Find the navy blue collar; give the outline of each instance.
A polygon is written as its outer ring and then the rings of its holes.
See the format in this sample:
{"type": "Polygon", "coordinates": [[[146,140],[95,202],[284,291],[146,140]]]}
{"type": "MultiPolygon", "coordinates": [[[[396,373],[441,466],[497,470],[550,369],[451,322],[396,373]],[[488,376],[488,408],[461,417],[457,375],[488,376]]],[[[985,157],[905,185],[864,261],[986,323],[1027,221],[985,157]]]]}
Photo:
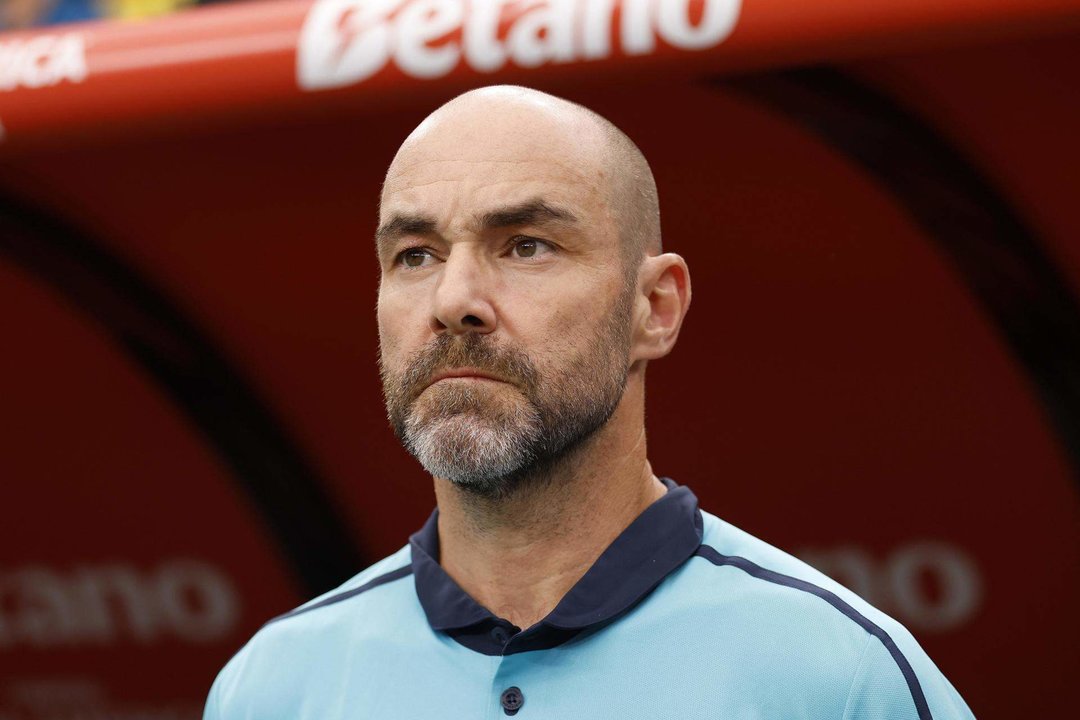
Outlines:
{"type": "Polygon", "coordinates": [[[562,643],[581,632],[612,620],[644,598],[668,575],[693,555],[702,541],[702,522],[696,497],[689,489],[664,478],[668,492],[650,506],[619,535],[578,582],[573,586],[549,615],[532,627],[523,630],[494,615],[465,592],[439,565],[438,512],[437,508],[422,528],[410,537],[413,573],[419,600],[433,629],[448,634],[471,649],[490,655],[501,655],[552,647],[562,643]]]}

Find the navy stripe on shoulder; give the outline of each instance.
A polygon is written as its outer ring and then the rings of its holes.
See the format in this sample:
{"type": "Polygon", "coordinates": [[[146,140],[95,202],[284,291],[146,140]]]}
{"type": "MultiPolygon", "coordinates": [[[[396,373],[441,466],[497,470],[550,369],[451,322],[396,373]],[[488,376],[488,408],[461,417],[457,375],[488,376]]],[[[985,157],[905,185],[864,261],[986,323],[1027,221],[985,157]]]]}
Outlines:
{"type": "Polygon", "coordinates": [[[408,576],[412,574],[412,566],[409,564],[376,577],[360,586],[329,597],[311,605],[299,608],[274,618],[267,622],[264,626],[287,619],[346,600],[374,588],[408,576]]]}
{"type": "Polygon", "coordinates": [[[920,720],[932,720],[932,716],[917,677],[909,662],[886,631],[871,621],[834,593],[809,582],[766,569],[745,558],[737,556],[726,556],[708,545],[701,545],[696,554],[718,566],[726,565],[735,567],[754,577],[770,582],[800,590],[814,595],[824,600],[860,626],[867,632],[879,639],[889,652],[903,674],[910,691],[920,720]]]}

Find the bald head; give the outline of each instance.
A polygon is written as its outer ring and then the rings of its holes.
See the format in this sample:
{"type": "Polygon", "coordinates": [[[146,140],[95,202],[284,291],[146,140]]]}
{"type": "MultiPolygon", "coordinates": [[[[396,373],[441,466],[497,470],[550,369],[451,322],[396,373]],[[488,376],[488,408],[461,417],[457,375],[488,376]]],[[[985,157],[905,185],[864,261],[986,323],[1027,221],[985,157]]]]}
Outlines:
{"type": "Polygon", "coordinates": [[[381,270],[377,308],[381,365],[391,421],[409,448],[431,474],[493,501],[505,499],[589,447],[622,448],[612,440],[589,445],[590,437],[633,438],[634,448],[642,448],[645,365],[671,351],[690,296],[686,263],[674,253],[661,253],[656,188],[649,167],[636,146],[608,121],[579,105],[519,87],[491,87],[464,94],[430,114],[405,141],[392,162],[383,187],[376,243],[381,270]]]}
{"type": "Polygon", "coordinates": [[[657,190],[649,164],[633,141],[610,121],[588,108],[542,92],[518,86],[493,86],[465,92],[431,113],[405,140],[388,169],[382,198],[397,187],[397,176],[418,163],[467,160],[472,152],[480,150],[485,158],[496,156],[503,162],[520,162],[542,157],[565,166],[577,180],[594,190],[617,229],[627,263],[635,269],[645,255],[661,253],[661,236],[657,190]]]}

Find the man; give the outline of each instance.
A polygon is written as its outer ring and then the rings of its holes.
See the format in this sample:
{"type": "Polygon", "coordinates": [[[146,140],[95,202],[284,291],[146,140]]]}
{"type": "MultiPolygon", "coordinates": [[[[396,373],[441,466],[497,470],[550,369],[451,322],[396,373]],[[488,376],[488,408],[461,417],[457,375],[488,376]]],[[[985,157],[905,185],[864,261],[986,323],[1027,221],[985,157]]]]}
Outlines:
{"type": "Polygon", "coordinates": [[[390,166],[383,189],[376,243],[382,271],[378,302],[382,373],[389,419],[407,448],[433,476],[438,509],[408,545],[337,589],[266,625],[223,670],[210,693],[205,718],[497,718],[829,718],[970,718],[964,702],[903,628],[812,568],[702,511],[690,489],[655,477],[646,456],[644,393],[646,364],[671,352],[690,302],[690,279],[684,259],[661,251],[657,191],[646,161],[631,141],[604,119],[577,105],[525,88],[493,87],[466,93],[434,112],[405,141],[390,166]]]}

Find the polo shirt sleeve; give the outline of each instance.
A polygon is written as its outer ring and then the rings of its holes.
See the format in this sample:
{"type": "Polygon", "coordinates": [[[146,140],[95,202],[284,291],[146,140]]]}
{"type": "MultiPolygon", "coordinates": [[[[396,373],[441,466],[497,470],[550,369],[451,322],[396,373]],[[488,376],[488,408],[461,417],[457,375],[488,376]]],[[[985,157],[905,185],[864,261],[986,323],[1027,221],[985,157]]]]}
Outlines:
{"type": "Polygon", "coordinates": [[[842,720],[974,720],[974,716],[962,698],[907,631],[897,627],[889,631],[898,645],[892,653],[878,637],[870,636],[854,676],[842,720]],[[902,661],[898,662],[897,652],[902,654],[902,661]]]}
{"type": "Polygon", "coordinates": [[[203,720],[227,720],[228,716],[224,708],[228,687],[234,687],[236,683],[235,677],[238,671],[238,666],[242,661],[242,656],[246,649],[245,647],[233,657],[219,673],[211,687],[203,713],[203,720]]]}
{"type": "Polygon", "coordinates": [[[221,720],[218,698],[219,694],[219,684],[216,680],[210,691],[203,713],[203,720],[221,720]]]}
{"type": "Polygon", "coordinates": [[[203,720],[224,720],[220,705],[221,701],[222,688],[225,671],[223,670],[217,677],[214,682],[209,693],[203,714],[203,720]]]}

